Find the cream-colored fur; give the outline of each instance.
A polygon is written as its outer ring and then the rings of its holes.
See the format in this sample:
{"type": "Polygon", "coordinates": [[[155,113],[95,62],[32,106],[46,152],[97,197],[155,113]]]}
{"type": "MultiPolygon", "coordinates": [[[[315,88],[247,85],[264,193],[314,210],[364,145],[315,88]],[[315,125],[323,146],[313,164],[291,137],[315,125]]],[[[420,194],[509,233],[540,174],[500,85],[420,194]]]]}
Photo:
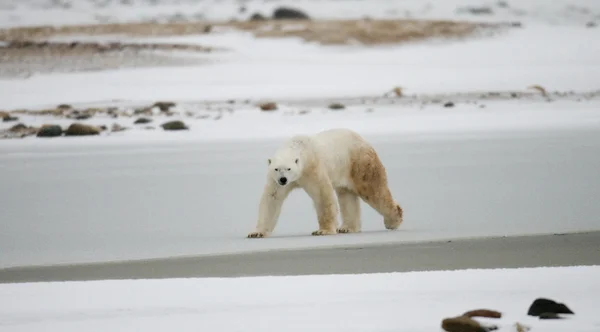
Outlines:
{"type": "Polygon", "coordinates": [[[282,205],[291,191],[301,188],[310,196],[317,214],[319,229],[311,234],[316,235],[329,235],[339,233],[361,232],[360,207],[359,197],[382,215],[386,229],[397,229],[403,221],[403,211],[397,202],[393,199],[388,187],[386,171],[373,147],[358,134],[348,129],[330,129],[311,136],[300,135],[290,138],[277,150],[272,158],[268,160],[269,166],[266,182],[260,202],[258,220],[255,231],[249,234],[251,238],[268,236],[273,232],[280,214],[282,205]],[[337,214],[341,213],[342,221],[341,227],[337,227],[337,214]],[[286,178],[288,182],[283,185],[277,182],[282,178],[286,178]]]}

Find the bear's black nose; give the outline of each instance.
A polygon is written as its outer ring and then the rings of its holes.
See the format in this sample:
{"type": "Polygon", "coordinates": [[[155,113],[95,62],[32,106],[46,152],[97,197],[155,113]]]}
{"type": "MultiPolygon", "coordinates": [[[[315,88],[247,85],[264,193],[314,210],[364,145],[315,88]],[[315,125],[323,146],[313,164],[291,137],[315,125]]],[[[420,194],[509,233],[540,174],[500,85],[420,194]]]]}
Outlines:
{"type": "Polygon", "coordinates": [[[282,177],[279,179],[279,183],[282,185],[285,185],[287,183],[287,179],[286,177],[282,177]]]}

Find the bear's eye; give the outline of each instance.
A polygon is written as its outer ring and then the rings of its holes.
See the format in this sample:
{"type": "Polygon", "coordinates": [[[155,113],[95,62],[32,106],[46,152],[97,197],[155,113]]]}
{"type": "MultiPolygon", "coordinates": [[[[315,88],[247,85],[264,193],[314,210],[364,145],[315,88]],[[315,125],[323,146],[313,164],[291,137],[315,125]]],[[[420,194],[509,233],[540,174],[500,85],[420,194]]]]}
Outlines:
{"type": "Polygon", "coordinates": [[[277,168],[275,168],[275,171],[279,171],[279,169],[277,168]]]}
{"type": "Polygon", "coordinates": [[[287,168],[287,171],[291,171],[291,168],[287,168]]]}

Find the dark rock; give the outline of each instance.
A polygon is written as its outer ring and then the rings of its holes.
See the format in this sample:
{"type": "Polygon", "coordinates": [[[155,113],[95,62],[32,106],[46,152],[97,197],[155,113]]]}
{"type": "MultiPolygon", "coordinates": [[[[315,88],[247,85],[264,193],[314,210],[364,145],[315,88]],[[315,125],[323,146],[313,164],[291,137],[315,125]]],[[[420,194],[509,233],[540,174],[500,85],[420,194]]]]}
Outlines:
{"type": "Polygon", "coordinates": [[[57,106],[57,109],[62,110],[67,110],[72,109],[72,106],[68,104],[61,104],[57,106]]]}
{"type": "Polygon", "coordinates": [[[250,18],[249,20],[252,21],[262,21],[266,20],[266,17],[259,13],[254,13],[250,18]]]}
{"type": "Polygon", "coordinates": [[[539,315],[539,319],[563,319],[556,313],[550,313],[546,312],[539,315]]]}
{"type": "Polygon", "coordinates": [[[491,7],[485,7],[487,6],[482,7],[466,7],[462,9],[468,13],[475,15],[489,15],[493,14],[493,11],[491,7]]]}
{"type": "MultiPolygon", "coordinates": [[[[203,30],[204,33],[210,33],[212,31],[213,27],[212,25],[206,25],[203,30]]],[[[174,107],[174,104],[173,105],[174,107]]]]}
{"type": "Polygon", "coordinates": [[[165,112],[169,110],[170,108],[175,106],[176,104],[173,102],[159,101],[154,104],[153,107],[158,107],[161,111],[165,112]]]}
{"type": "Polygon", "coordinates": [[[278,109],[277,104],[273,102],[269,102],[261,104],[259,106],[262,111],[273,111],[278,109]]]}
{"type": "Polygon", "coordinates": [[[80,136],[99,135],[101,131],[100,129],[94,126],[78,123],[74,123],[69,126],[65,132],[66,137],[67,136],[80,136]]]}
{"type": "Polygon", "coordinates": [[[300,10],[287,7],[278,7],[273,13],[273,19],[295,19],[306,20],[310,19],[308,15],[300,10]]]}
{"type": "Polygon", "coordinates": [[[443,106],[447,108],[450,108],[455,106],[456,105],[452,102],[446,102],[443,106]]]}
{"type": "Polygon", "coordinates": [[[3,117],[3,122],[7,122],[18,121],[19,119],[18,117],[10,116],[12,115],[7,115],[3,117]]]}
{"type": "Polygon", "coordinates": [[[36,136],[39,137],[56,137],[61,136],[63,132],[62,128],[58,125],[43,125],[38,131],[36,136]]]}
{"type": "Polygon", "coordinates": [[[77,115],[74,117],[74,119],[79,120],[84,120],[88,119],[92,117],[92,114],[88,113],[85,113],[77,115]]]}
{"type": "Polygon", "coordinates": [[[13,126],[8,130],[11,132],[19,132],[27,129],[28,128],[25,124],[21,123],[20,123],[13,126]]]}
{"type": "Polygon", "coordinates": [[[508,8],[509,6],[508,2],[502,0],[497,2],[497,6],[501,8],[508,8]]]}
{"type": "Polygon", "coordinates": [[[345,105],[344,105],[340,103],[333,103],[328,106],[328,107],[333,110],[338,110],[345,109],[345,105]]]}
{"type": "Polygon", "coordinates": [[[597,23],[592,21],[591,21],[587,23],[586,26],[588,28],[592,28],[597,27],[597,23]]]}
{"type": "Polygon", "coordinates": [[[528,315],[533,316],[539,316],[542,314],[574,314],[574,312],[569,309],[565,304],[556,302],[553,300],[545,298],[537,298],[531,305],[528,311],[528,315]]]}
{"type": "Polygon", "coordinates": [[[160,126],[165,130],[187,130],[188,128],[185,124],[184,122],[177,120],[175,121],[170,121],[163,124],[160,126]]]}
{"type": "Polygon", "coordinates": [[[133,122],[135,123],[133,124],[146,124],[151,122],[154,120],[147,118],[139,118],[133,122]]]}

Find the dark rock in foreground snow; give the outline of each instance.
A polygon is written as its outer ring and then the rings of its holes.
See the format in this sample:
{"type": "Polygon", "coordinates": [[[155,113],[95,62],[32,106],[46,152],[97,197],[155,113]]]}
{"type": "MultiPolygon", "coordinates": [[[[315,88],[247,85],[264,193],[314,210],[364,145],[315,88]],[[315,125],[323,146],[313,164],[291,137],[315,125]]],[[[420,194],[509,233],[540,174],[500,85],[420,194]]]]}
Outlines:
{"type": "Polygon", "coordinates": [[[174,121],[167,122],[161,125],[161,127],[165,130],[187,130],[188,128],[185,124],[184,122],[178,120],[174,121]]]}
{"type": "Polygon", "coordinates": [[[60,125],[45,125],[41,127],[37,133],[37,137],[57,137],[62,135],[63,131],[60,125]]]}
{"type": "Polygon", "coordinates": [[[273,13],[273,19],[303,19],[305,20],[310,19],[308,15],[300,10],[292,8],[286,7],[278,7],[273,13]]]}

